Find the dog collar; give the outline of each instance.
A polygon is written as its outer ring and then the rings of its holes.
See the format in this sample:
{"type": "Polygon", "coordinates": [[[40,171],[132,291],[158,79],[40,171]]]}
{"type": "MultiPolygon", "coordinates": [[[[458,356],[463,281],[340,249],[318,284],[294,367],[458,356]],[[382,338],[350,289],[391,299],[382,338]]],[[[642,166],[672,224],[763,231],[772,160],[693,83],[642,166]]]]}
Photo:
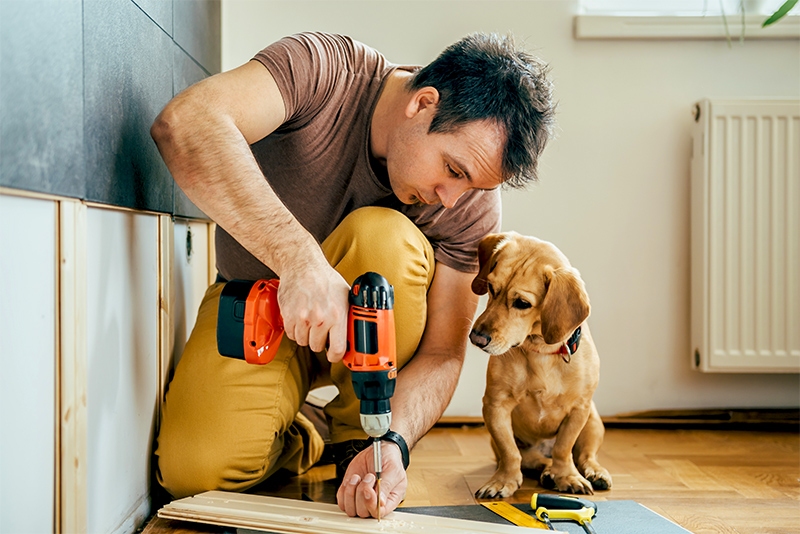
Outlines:
{"type": "Polygon", "coordinates": [[[567,341],[559,350],[556,354],[564,355],[566,356],[565,361],[569,361],[569,357],[575,353],[579,347],[581,334],[581,327],[579,326],[573,333],[571,337],[567,341]]]}

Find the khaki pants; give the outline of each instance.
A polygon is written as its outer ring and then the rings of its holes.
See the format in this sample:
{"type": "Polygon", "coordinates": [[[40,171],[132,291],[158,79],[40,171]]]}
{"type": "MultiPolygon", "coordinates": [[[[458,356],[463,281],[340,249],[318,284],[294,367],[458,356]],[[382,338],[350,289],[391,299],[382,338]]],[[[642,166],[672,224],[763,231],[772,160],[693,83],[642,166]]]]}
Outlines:
{"type": "MultiPolygon", "coordinates": [[[[298,412],[311,389],[334,383],[340,394],[324,409],[330,425],[332,443],[367,438],[359,424],[359,403],[354,394],[348,370],[340,363],[330,366],[323,353],[315,353],[285,337],[274,360],[264,367],[221,356],[216,349],[216,323],[219,297],[223,284],[214,284],[208,289],[199,309],[197,321],[168,388],[157,445],[158,481],[176,498],[214,489],[237,491],[252,487],[283,467],[299,474],[310,468],[322,455],[323,442],[311,423],[298,412]]],[[[369,207],[352,212],[321,245],[331,265],[350,283],[366,271],[381,273],[394,286],[398,365],[401,369],[415,353],[425,327],[427,291],[433,278],[434,258],[431,245],[415,225],[403,215],[391,209],[369,207]]]]}

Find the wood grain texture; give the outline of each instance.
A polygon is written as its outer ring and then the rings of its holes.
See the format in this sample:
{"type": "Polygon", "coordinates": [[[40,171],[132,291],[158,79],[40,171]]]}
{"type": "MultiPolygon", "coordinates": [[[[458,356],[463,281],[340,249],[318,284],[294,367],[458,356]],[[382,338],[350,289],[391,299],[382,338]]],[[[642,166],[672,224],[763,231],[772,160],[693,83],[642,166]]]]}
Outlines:
{"type": "Polygon", "coordinates": [[[158,517],[170,519],[183,519],[239,528],[251,528],[289,534],[371,534],[377,531],[389,533],[438,534],[508,534],[525,532],[522,527],[434,516],[429,516],[396,511],[379,521],[372,518],[348,517],[334,504],[303,501],[259,495],[214,491],[210,491],[194,496],[174,501],[158,511],[158,517]]]}
{"type": "MultiPolygon", "coordinates": [[[[598,460],[610,471],[614,481],[613,489],[590,496],[592,500],[634,500],[696,534],[800,534],[800,435],[795,432],[764,432],[732,430],[621,429],[609,428],[598,460]]],[[[495,465],[487,430],[478,424],[460,427],[436,427],[419,442],[413,451],[408,471],[409,485],[406,498],[400,507],[470,504],[477,502],[471,495],[494,473],[495,465]]],[[[256,493],[300,499],[304,494],[315,501],[334,503],[336,490],[333,465],[318,466],[301,476],[279,476],[253,489],[256,493]]],[[[154,518],[143,534],[178,534],[219,532],[223,530],[174,530],[192,527],[185,523],[167,523],[154,518]]],[[[532,492],[543,492],[537,481],[527,473],[523,484],[513,496],[503,500],[513,503],[529,502],[532,492]]]]}
{"type": "Polygon", "coordinates": [[[85,204],[76,201],[64,200],[59,203],[59,293],[58,297],[59,329],[59,375],[58,382],[60,418],[58,423],[59,445],[59,455],[57,463],[59,473],[57,510],[58,520],[57,532],[68,533],[82,533],[87,531],[87,481],[88,447],[87,437],[88,419],[87,392],[87,331],[86,327],[87,305],[86,295],[87,273],[86,255],[87,241],[87,209],[85,204]]]}

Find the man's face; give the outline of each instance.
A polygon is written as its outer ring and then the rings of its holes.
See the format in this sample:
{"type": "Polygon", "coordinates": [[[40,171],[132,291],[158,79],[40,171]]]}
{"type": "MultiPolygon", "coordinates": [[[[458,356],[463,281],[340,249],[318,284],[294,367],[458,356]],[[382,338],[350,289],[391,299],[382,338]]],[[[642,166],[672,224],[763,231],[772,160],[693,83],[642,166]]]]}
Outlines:
{"type": "Polygon", "coordinates": [[[450,133],[427,133],[435,107],[421,112],[397,131],[389,141],[386,164],[392,189],[400,201],[406,204],[441,204],[447,208],[452,208],[460,196],[471,189],[494,189],[502,183],[501,166],[505,134],[495,122],[485,121],[469,123],[450,133]]]}

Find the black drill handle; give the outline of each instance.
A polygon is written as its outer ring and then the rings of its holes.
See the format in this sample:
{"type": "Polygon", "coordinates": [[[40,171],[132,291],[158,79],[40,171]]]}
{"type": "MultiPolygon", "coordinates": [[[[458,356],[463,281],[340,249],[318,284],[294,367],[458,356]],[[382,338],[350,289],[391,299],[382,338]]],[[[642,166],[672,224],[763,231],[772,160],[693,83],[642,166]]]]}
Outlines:
{"type": "Polygon", "coordinates": [[[570,496],[545,494],[534,494],[531,503],[532,508],[535,510],[541,506],[549,510],[579,510],[585,508],[593,509],[593,517],[597,512],[597,505],[593,502],[589,500],[570,496]]]}

